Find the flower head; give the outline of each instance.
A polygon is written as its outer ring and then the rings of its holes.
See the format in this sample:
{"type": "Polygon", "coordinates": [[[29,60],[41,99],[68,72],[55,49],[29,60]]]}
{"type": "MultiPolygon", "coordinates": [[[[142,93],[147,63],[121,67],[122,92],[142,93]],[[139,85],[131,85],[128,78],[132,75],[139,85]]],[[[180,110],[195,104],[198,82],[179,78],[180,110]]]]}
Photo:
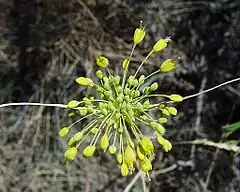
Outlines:
{"type": "Polygon", "coordinates": [[[143,124],[148,126],[153,135],[157,135],[157,141],[165,152],[171,150],[172,144],[162,136],[166,133],[166,124],[171,116],[177,115],[177,110],[172,104],[183,101],[183,97],[177,94],[165,95],[158,95],[164,99],[161,103],[152,103],[151,99],[156,93],[159,88],[159,83],[155,82],[149,85],[144,85],[149,77],[159,72],[165,72],[170,71],[175,68],[175,64],[173,60],[165,60],[158,71],[146,76],[142,74],[138,75],[141,67],[147,59],[152,53],[160,51],[166,47],[170,39],[161,39],[155,44],[153,49],[144,60],[135,74],[128,75],[128,71],[131,61],[132,53],[136,45],[142,41],[145,35],[145,30],[142,24],[135,31],[133,39],[133,49],[129,57],[123,61],[122,66],[124,72],[123,76],[119,75],[114,75],[107,67],[109,63],[107,57],[99,56],[96,60],[97,65],[102,68],[107,68],[106,72],[99,70],[95,73],[100,83],[95,83],[90,79],[86,77],[79,77],[75,80],[78,84],[91,87],[95,90],[97,98],[91,97],[84,97],[81,101],[73,100],[68,102],[67,106],[73,115],[80,116],[78,120],[60,130],[59,135],[62,137],[66,136],[71,128],[83,120],[87,119],[87,124],[78,132],[69,139],[68,144],[68,148],[63,155],[69,160],[73,160],[76,156],[80,145],[87,145],[82,152],[83,157],[88,158],[92,157],[97,150],[114,155],[120,167],[122,175],[126,176],[130,174],[139,166],[142,171],[146,174],[153,169],[151,162],[154,158],[155,150],[155,146],[152,140],[143,130],[143,124]],[[153,110],[160,116],[156,119],[151,115],[153,110]]]}

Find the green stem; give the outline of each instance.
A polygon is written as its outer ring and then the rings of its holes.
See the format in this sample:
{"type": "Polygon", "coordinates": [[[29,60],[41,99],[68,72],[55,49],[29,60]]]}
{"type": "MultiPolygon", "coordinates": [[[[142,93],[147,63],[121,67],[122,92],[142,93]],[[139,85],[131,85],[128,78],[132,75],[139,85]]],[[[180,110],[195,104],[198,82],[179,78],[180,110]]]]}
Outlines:
{"type": "Polygon", "coordinates": [[[124,88],[125,84],[128,71],[128,70],[131,60],[134,50],[136,46],[137,45],[133,45],[129,58],[129,63],[124,71],[123,81],[122,84],[122,88],[124,88]]]}
{"type": "Polygon", "coordinates": [[[98,138],[101,133],[102,126],[103,128],[106,124],[107,119],[109,118],[110,114],[107,116],[106,116],[98,128],[98,131],[94,136],[90,144],[91,146],[94,142],[94,146],[95,145],[98,138]],[[94,138],[98,137],[97,138],[97,139],[94,138]]]}
{"type": "Polygon", "coordinates": [[[95,112],[92,113],[81,118],[76,121],[69,126],[68,127],[70,128],[78,123],[84,119],[89,117],[93,115],[97,115],[97,113],[93,113],[95,112]]]}
{"type": "Polygon", "coordinates": [[[145,79],[145,80],[156,74],[160,72],[159,68],[157,71],[155,71],[147,76],[145,79]]]}
{"type": "Polygon", "coordinates": [[[139,71],[142,67],[143,65],[146,61],[152,54],[154,51],[153,50],[150,52],[149,53],[142,62],[134,75],[134,79],[135,78],[139,71]]]}

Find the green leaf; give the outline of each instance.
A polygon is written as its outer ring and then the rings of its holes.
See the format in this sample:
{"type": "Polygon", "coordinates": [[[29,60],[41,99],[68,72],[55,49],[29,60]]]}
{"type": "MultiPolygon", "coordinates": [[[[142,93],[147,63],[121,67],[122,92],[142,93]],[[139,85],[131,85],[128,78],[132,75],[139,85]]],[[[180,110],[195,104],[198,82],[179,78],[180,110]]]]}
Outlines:
{"type": "Polygon", "coordinates": [[[227,125],[226,125],[222,127],[224,134],[225,137],[228,137],[229,136],[238,130],[240,130],[240,121],[235,123],[227,125]]]}

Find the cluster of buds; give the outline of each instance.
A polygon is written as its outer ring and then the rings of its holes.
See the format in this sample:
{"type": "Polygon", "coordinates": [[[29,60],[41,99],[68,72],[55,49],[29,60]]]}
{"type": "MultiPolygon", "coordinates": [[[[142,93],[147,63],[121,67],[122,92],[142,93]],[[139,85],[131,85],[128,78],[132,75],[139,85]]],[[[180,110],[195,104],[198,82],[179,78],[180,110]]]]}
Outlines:
{"type": "Polygon", "coordinates": [[[120,167],[123,176],[130,174],[137,168],[147,175],[152,169],[152,164],[151,162],[154,158],[154,145],[150,137],[143,133],[143,125],[149,127],[156,137],[158,142],[164,151],[167,152],[172,149],[172,144],[164,136],[166,131],[164,126],[168,121],[169,117],[177,115],[177,110],[172,104],[183,101],[183,98],[177,94],[166,95],[153,93],[158,90],[158,83],[156,82],[146,86],[145,82],[152,76],[160,72],[166,72],[174,70],[176,67],[177,60],[172,59],[168,59],[161,64],[158,70],[147,76],[138,74],[141,68],[144,64],[149,56],[166,48],[170,38],[159,39],[150,52],[140,65],[135,74],[128,75],[128,69],[131,62],[132,55],[135,48],[144,38],[145,34],[145,29],[141,23],[139,28],[136,28],[133,39],[133,47],[130,56],[123,60],[122,64],[123,70],[123,76],[113,75],[108,68],[109,60],[103,56],[99,56],[96,60],[97,66],[102,68],[96,71],[96,75],[99,80],[97,84],[90,79],[85,77],[79,77],[75,80],[79,85],[91,87],[96,90],[98,98],[90,97],[84,97],[81,101],[73,100],[66,105],[73,113],[70,115],[80,115],[79,119],[70,125],[61,129],[59,133],[60,137],[66,136],[71,128],[80,122],[84,119],[89,119],[89,123],[68,140],[68,147],[64,155],[66,159],[72,161],[78,155],[78,149],[81,144],[85,146],[82,154],[85,158],[89,158],[93,156],[96,150],[101,150],[103,152],[108,152],[116,157],[116,160],[120,167]],[[163,97],[163,102],[152,104],[150,100],[153,97],[163,97]],[[153,118],[150,113],[155,110],[159,116],[157,119],[153,118]],[[105,73],[101,69],[106,69],[105,73]],[[90,138],[90,142],[85,139],[90,138]]]}

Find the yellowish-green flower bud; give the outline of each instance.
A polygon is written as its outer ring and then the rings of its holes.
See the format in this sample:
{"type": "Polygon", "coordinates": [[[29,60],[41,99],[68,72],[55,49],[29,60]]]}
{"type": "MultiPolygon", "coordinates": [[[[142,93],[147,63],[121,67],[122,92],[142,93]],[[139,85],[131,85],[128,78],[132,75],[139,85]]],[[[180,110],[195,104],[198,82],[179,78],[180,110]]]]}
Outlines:
{"type": "Polygon", "coordinates": [[[135,96],[135,98],[140,96],[140,91],[136,90],[135,91],[134,98],[135,96]]]}
{"type": "Polygon", "coordinates": [[[92,157],[96,149],[97,148],[93,145],[90,145],[86,147],[83,151],[83,155],[85,158],[89,158],[92,157]]]}
{"type": "Polygon", "coordinates": [[[165,139],[160,135],[158,135],[157,138],[158,143],[163,146],[165,143],[165,139]]]}
{"type": "Polygon", "coordinates": [[[123,89],[119,84],[116,88],[116,92],[119,94],[121,94],[123,91],[123,89]]]}
{"type": "Polygon", "coordinates": [[[150,106],[150,102],[147,98],[146,102],[145,100],[143,104],[144,109],[146,109],[150,106]]]}
{"type": "Polygon", "coordinates": [[[64,157],[69,160],[71,161],[74,160],[75,156],[76,158],[77,152],[77,148],[76,147],[72,147],[68,149],[67,149],[64,154],[64,157]]]}
{"type": "Polygon", "coordinates": [[[98,130],[96,127],[93,127],[91,130],[92,135],[93,134],[96,134],[98,130]]]}
{"type": "Polygon", "coordinates": [[[141,75],[139,79],[139,83],[140,85],[144,83],[145,81],[145,75],[141,75]]]}
{"type": "Polygon", "coordinates": [[[177,94],[173,94],[169,96],[170,100],[172,100],[174,102],[179,102],[183,101],[183,97],[177,94]]]}
{"type": "Polygon", "coordinates": [[[110,150],[108,151],[112,154],[115,154],[116,152],[116,147],[113,145],[111,145],[108,150],[110,150]]]}
{"type": "Polygon", "coordinates": [[[137,146],[137,154],[139,159],[142,160],[143,160],[145,156],[143,151],[141,147],[139,146],[137,146]]]}
{"type": "Polygon", "coordinates": [[[110,90],[111,90],[111,87],[109,83],[104,83],[103,87],[105,88],[103,89],[110,90]]]}
{"type": "Polygon", "coordinates": [[[134,150],[128,145],[126,149],[124,154],[125,160],[125,161],[127,164],[131,163],[135,163],[136,161],[136,156],[134,150]]]}
{"type": "Polygon", "coordinates": [[[68,142],[68,146],[72,147],[78,142],[73,138],[71,138],[68,142]]]}
{"type": "Polygon", "coordinates": [[[130,75],[128,78],[127,82],[129,85],[133,85],[135,79],[133,75],[130,75]]]}
{"type": "Polygon", "coordinates": [[[155,52],[158,52],[164,49],[165,47],[166,49],[167,43],[168,43],[170,39],[168,38],[164,38],[166,39],[161,39],[156,42],[153,48],[154,53],[155,52]]]}
{"type": "Polygon", "coordinates": [[[165,152],[167,152],[171,150],[172,148],[172,144],[170,142],[170,140],[169,142],[166,138],[164,144],[162,147],[165,152]]]}
{"type": "Polygon", "coordinates": [[[162,135],[164,135],[166,130],[165,129],[161,124],[157,124],[156,128],[155,128],[158,133],[162,135]]]}
{"type": "Polygon", "coordinates": [[[115,76],[113,80],[116,85],[118,85],[120,82],[120,78],[121,80],[120,76],[115,76]]]}
{"type": "Polygon", "coordinates": [[[164,61],[160,67],[160,71],[163,72],[168,72],[173,70],[176,69],[176,61],[172,59],[168,59],[164,61]]]}
{"type": "Polygon", "coordinates": [[[103,74],[101,70],[97,70],[99,71],[96,71],[96,76],[100,79],[104,78],[103,77],[103,74]]]}
{"type": "Polygon", "coordinates": [[[123,69],[125,70],[128,66],[130,62],[129,58],[127,58],[123,60],[122,65],[123,69]]]}
{"type": "Polygon", "coordinates": [[[124,98],[124,99],[127,103],[130,99],[130,96],[129,95],[125,95],[124,98]]]}
{"type": "Polygon", "coordinates": [[[123,163],[121,167],[121,172],[122,176],[127,176],[129,174],[129,170],[127,164],[125,163],[123,163]]]}
{"type": "Polygon", "coordinates": [[[78,132],[76,135],[75,133],[74,140],[79,141],[83,138],[83,133],[82,132],[78,132]]]}
{"type": "Polygon", "coordinates": [[[119,133],[123,133],[123,127],[121,126],[120,127],[119,126],[117,130],[119,133]]]}
{"type": "Polygon", "coordinates": [[[80,108],[79,111],[82,116],[85,116],[87,113],[87,108],[80,108]]]}
{"type": "Polygon", "coordinates": [[[123,102],[124,96],[120,95],[116,98],[116,100],[118,103],[122,103],[123,102]]]}
{"type": "Polygon", "coordinates": [[[154,146],[151,140],[147,137],[143,137],[140,141],[139,143],[146,154],[152,154],[154,150],[154,146]]]}
{"type": "Polygon", "coordinates": [[[141,28],[137,28],[134,33],[133,41],[134,45],[136,45],[140,43],[143,39],[146,33],[144,27],[139,27],[141,28]]]}
{"type": "Polygon", "coordinates": [[[168,119],[167,121],[167,118],[162,117],[158,119],[158,122],[162,124],[167,123],[168,119]]]}
{"type": "Polygon", "coordinates": [[[143,106],[139,101],[136,105],[137,109],[141,112],[145,111],[144,110],[144,107],[143,106]]]}
{"type": "Polygon", "coordinates": [[[94,111],[94,110],[93,106],[87,106],[87,112],[89,113],[93,113],[94,111]]]}
{"type": "Polygon", "coordinates": [[[110,83],[109,78],[105,76],[103,78],[104,83],[110,83]]]}
{"type": "Polygon", "coordinates": [[[68,134],[69,131],[69,127],[63,127],[59,132],[59,136],[62,137],[63,137],[68,134]]]}
{"type": "Polygon", "coordinates": [[[98,56],[96,60],[97,65],[102,68],[106,68],[108,66],[109,62],[107,58],[103,56],[98,56]]]}
{"type": "Polygon", "coordinates": [[[117,162],[120,164],[122,164],[123,160],[123,155],[120,153],[118,153],[117,156],[117,162]]]}
{"type": "Polygon", "coordinates": [[[103,115],[106,116],[108,115],[108,110],[105,108],[104,108],[100,110],[103,115]]]}
{"type": "Polygon", "coordinates": [[[173,107],[169,107],[167,108],[170,114],[175,116],[176,114],[177,116],[177,109],[173,107]]]}
{"type": "Polygon", "coordinates": [[[159,134],[164,135],[165,133],[165,128],[160,124],[155,122],[151,122],[150,125],[152,128],[156,130],[159,134]]]}
{"type": "Polygon", "coordinates": [[[163,108],[165,109],[161,109],[162,114],[166,115],[167,116],[171,115],[170,114],[170,113],[167,109],[163,108]]]}
{"type": "Polygon", "coordinates": [[[138,80],[136,79],[134,79],[132,85],[132,86],[136,87],[138,84],[138,80]]]}
{"type": "Polygon", "coordinates": [[[150,90],[150,86],[147,86],[143,88],[143,92],[144,94],[148,94],[149,90],[150,90]]]}
{"type": "Polygon", "coordinates": [[[159,109],[161,109],[165,108],[165,105],[164,104],[160,104],[159,107],[159,109]]]}
{"type": "Polygon", "coordinates": [[[109,139],[107,134],[104,134],[101,139],[100,142],[100,147],[104,152],[106,150],[109,145],[109,139]]]}
{"type": "Polygon", "coordinates": [[[149,159],[147,158],[143,158],[145,159],[141,161],[140,164],[141,169],[143,172],[147,172],[151,170],[152,170],[152,165],[149,159]]]}
{"type": "Polygon", "coordinates": [[[70,108],[76,108],[79,104],[81,102],[79,102],[75,100],[72,100],[68,102],[67,107],[70,108]]]}
{"type": "Polygon", "coordinates": [[[153,91],[157,90],[158,88],[158,83],[156,82],[154,83],[150,86],[150,90],[153,91]]]}
{"type": "Polygon", "coordinates": [[[93,82],[90,78],[82,77],[78,77],[76,80],[77,83],[84,86],[91,86],[91,88],[94,84],[93,82]]]}

